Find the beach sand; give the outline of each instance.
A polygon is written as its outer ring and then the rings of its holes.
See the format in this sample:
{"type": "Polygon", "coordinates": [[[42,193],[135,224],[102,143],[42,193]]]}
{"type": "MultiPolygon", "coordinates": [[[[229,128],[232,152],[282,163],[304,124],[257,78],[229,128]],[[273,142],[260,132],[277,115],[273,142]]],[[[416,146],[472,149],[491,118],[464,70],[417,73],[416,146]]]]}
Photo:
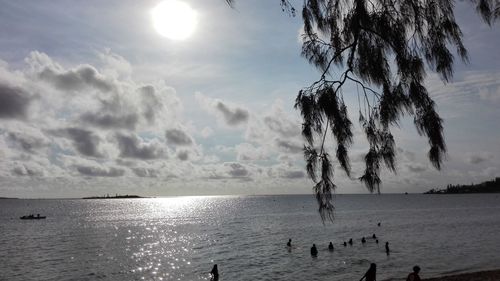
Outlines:
{"type": "Polygon", "coordinates": [[[479,272],[459,274],[460,275],[447,276],[439,277],[435,278],[423,279],[423,281],[500,281],[500,268],[499,270],[483,271],[479,272]]]}

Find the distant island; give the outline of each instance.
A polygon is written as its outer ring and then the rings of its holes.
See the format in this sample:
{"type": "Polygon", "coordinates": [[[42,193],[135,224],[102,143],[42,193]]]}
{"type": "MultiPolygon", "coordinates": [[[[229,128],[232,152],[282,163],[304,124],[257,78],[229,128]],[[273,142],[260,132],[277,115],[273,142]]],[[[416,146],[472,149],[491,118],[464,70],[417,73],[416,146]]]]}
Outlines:
{"type": "Polygon", "coordinates": [[[136,195],[120,195],[116,194],[115,196],[111,196],[108,194],[104,196],[98,196],[84,197],[81,199],[130,199],[145,198],[149,198],[147,197],[143,197],[136,195]]]}
{"type": "Polygon", "coordinates": [[[0,197],[0,199],[19,199],[17,198],[3,197],[2,197],[0,197]]]}
{"type": "Polygon", "coordinates": [[[500,178],[497,177],[493,180],[492,180],[477,184],[463,185],[449,185],[444,189],[431,189],[423,194],[453,194],[476,193],[500,193],[500,178]]]}

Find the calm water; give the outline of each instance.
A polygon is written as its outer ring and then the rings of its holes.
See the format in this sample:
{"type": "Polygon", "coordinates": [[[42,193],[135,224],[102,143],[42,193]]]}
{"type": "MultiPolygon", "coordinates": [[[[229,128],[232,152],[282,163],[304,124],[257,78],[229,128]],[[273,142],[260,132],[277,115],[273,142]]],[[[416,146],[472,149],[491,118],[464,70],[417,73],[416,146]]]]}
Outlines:
{"type": "Polygon", "coordinates": [[[218,264],[222,280],[359,280],[372,261],[378,264],[378,280],[402,280],[416,263],[421,265],[423,277],[486,269],[498,268],[500,257],[500,195],[336,195],[336,219],[334,223],[323,225],[316,211],[317,207],[312,196],[206,197],[188,197],[117,200],[0,200],[0,280],[208,280],[208,273],[214,263],[218,264]],[[40,213],[47,216],[46,220],[24,221],[17,218],[28,213],[40,213]],[[318,258],[310,258],[309,249],[314,242],[319,247],[318,258]],[[374,233],[379,237],[380,245],[370,238],[364,246],[359,240],[374,233]],[[387,256],[384,250],[384,241],[390,241],[391,255],[387,256]],[[340,244],[352,237],[355,245],[346,247],[340,244]],[[288,238],[292,238],[293,248],[289,252],[285,246],[288,238]],[[335,246],[335,252],[329,252],[326,247],[331,240],[335,246]]]}

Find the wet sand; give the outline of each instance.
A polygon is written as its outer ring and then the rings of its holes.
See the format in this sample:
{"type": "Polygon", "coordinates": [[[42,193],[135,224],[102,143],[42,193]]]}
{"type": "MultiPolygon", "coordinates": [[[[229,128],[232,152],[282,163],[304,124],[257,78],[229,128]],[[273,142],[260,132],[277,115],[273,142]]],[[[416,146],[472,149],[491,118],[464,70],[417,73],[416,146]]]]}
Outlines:
{"type": "Polygon", "coordinates": [[[435,278],[423,279],[423,281],[499,281],[500,279],[500,269],[497,270],[485,271],[476,272],[472,273],[467,273],[456,275],[439,277],[435,278]]]}

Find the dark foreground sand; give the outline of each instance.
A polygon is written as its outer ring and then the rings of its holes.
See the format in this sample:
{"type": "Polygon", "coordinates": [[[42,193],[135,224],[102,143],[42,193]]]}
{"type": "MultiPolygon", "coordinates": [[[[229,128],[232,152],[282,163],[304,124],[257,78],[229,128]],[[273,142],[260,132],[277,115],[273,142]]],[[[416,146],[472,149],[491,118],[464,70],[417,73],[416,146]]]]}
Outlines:
{"type": "Polygon", "coordinates": [[[461,274],[457,275],[440,277],[437,278],[423,279],[423,281],[500,281],[500,269],[498,270],[484,271],[478,272],[461,274]]]}

